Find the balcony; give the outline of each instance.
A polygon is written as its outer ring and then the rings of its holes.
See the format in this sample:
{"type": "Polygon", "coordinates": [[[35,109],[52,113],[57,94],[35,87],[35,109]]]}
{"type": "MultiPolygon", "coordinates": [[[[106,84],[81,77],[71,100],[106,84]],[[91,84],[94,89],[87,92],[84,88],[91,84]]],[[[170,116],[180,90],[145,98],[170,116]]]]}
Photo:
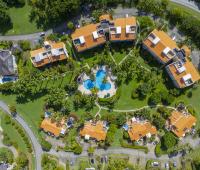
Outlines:
{"type": "Polygon", "coordinates": [[[117,34],[121,34],[121,27],[111,27],[110,30],[110,34],[112,35],[117,34]]]}
{"type": "Polygon", "coordinates": [[[148,38],[153,44],[154,45],[158,44],[158,43],[160,40],[161,39],[154,34],[152,32],[148,37],[148,38]]]}

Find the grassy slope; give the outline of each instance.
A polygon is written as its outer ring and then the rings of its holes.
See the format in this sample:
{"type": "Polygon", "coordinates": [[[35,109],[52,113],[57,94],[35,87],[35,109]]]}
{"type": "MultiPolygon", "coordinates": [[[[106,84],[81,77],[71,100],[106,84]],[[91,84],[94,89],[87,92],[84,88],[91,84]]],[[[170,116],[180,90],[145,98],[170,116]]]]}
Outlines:
{"type": "Polygon", "coordinates": [[[12,21],[13,25],[13,29],[9,30],[6,34],[6,35],[23,34],[27,34],[42,31],[41,29],[38,29],[35,22],[30,22],[29,17],[31,9],[27,2],[26,5],[24,7],[20,8],[10,8],[8,11],[12,21]]]}
{"type": "Polygon", "coordinates": [[[18,132],[11,124],[7,124],[4,122],[4,118],[5,114],[1,111],[0,112],[0,117],[2,121],[1,120],[1,125],[4,132],[8,135],[11,140],[11,141],[15,141],[18,145],[18,151],[21,151],[28,154],[31,157],[32,161],[31,165],[34,170],[34,162],[33,164],[34,158],[33,159],[32,155],[30,155],[26,147],[26,145],[23,140],[21,136],[20,136],[18,132]]]}
{"type": "Polygon", "coordinates": [[[182,5],[172,2],[170,2],[170,7],[176,8],[180,8],[181,9],[187,13],[192,15],[193,16],[194,16],[199,19],[200,19],[200,13],[196,11],[194,11],[194,10],[182,5]]]}

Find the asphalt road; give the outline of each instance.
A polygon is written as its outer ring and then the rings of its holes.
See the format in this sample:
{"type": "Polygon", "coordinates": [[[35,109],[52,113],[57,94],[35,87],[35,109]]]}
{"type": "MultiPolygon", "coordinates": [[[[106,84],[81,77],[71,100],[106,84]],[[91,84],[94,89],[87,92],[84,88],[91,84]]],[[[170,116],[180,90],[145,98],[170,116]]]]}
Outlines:
{"type": "MultiPolygon", "coordinates": [[[[33,40],[38,40],[40,37],[41,32],[36,33],[23,35],[18,35],[4,36],[0,36],[0,40],[11,41],[28,40],[35,41],[33,40]]],[[[194,1],[186,0],[171,0],[171,1],[185,6],[194,10],[198,12],[200,12],[200,3],[199,5],[193,2],[194,1]]],[[[116,12],[118,16],[120,12],[121,13],[123,14],[123,17],[125,13],[131,13],[131,14],[134,12],[129,12],[133,10],[131,9],[127,9],[123,11],[125,12],[121,12],[124,10],[122,9],[118,9],[116,12]]],[[[61,24],[58,28],[55,29],[55,31],[58,30],[63,30],[65,28],[65,24],[61,24]]],[[[48,35],[54,32],[53,29],[50,29],[44,33],[47,35],[48,35]]]]}
{"type": "MultiPolygon", "coordinates": [[[[34,152],[34,154],[36,162],[36,170],[40,170],[42,169],[41,166],[41,157],[43,152],[41,146],[36,137],[28,125],[18,113],[16,117],[15,118],[15,119],[24,129],[28,135],[32,143],[33,148],[34,152]]],[[[11,115],[11,114],[7,105],[2,101],[0,101],[0,108],[5,112],[10,115],[11,115]]]]}
{"type": "Polygon", "coordinates": [[[194,1],[188,0],[171,0],[171,1],[182,5],[192,9],[198,12],[200,12],[200,4],[195,3],[194,1]]]}

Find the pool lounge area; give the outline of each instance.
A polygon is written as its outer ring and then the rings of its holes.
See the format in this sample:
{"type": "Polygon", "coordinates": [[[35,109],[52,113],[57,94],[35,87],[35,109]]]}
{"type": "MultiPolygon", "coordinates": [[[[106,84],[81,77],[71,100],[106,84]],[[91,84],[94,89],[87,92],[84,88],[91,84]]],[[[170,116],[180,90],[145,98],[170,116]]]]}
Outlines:
{"type": "Polygon", "coordinates": [[[100,98],[106,98],[111,97],[114,95],[115,95],[117,89],[113,78],[115,76],[112,76],[111,71],[106,68],[106,66],[100,66],[96,67],[98,68],[92,69],[92,74],[94,74],[95,79],[93,80],[88,76],[84,73],[78,78],[82,81],[79,82],[80,84],[78,88],[78,90],[82,92],[82,94],[84,94],[88,95],[92,94],[92,92],[91,90],[95,88],[98,90],[97,95],[100,98]]]}

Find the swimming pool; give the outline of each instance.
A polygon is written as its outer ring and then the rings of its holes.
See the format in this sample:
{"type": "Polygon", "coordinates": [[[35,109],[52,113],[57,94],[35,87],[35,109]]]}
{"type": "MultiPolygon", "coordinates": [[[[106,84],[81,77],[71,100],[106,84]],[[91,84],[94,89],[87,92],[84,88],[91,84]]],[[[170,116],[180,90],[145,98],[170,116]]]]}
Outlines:
{"type": "Polygon", "coordinates": [[[83,82],[85,88],[89,90],[95,87],[101,91],[105,90],[109,90],[111,88],[111,84],[109,83],[103,83],[104,78],[106,75],[106,71],[102,70],[98,70],[95,77],[95,81],[93,81],[90,79],[85,80],[84,83],[83,82]]]}

